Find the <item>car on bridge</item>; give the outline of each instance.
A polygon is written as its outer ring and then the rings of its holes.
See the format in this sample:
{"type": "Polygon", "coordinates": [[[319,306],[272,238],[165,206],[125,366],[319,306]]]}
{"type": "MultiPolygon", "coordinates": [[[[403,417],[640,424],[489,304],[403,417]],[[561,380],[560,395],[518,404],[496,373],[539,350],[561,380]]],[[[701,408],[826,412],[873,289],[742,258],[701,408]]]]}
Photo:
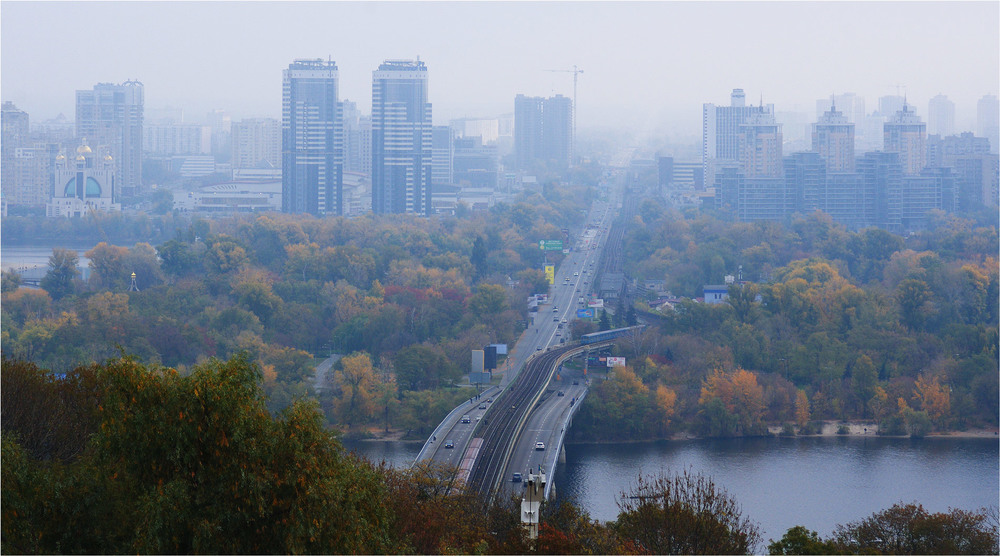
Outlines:
{"type": "Polygon", "coordinates": [[[514,472],[512,475],[512,482],[513,482],[517,483],[522,481],[522,474],[519,472],[514,472]]]}
{"type": "Polygon", "coordinates": [[[454,444],[453,441],[449,440],[445,442],[444,448],[447,449],[452,449],[454,448],[454,444]]]}
{"type": "Polygon", "coordinates": [[[466,424],[471,423],[471,419],[469,415],[464,415],[461,420],[461,423],[466,424]]]}
{"type": "Polygon", "coordinates": [[[545,446],[544,442],[535,442],[535,450],[545,450],[545,446]]]}

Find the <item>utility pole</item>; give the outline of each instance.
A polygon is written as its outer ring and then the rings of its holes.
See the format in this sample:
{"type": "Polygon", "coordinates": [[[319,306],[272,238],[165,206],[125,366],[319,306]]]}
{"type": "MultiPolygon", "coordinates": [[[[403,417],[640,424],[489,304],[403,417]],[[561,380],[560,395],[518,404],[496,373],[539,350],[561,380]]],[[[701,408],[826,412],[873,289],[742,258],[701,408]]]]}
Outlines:
{"type": "Polygon", "coordinates": [[[570,167],[574,166],[575,160],[576,135],[577,115],[577,87],[578,75],[583,73],[583,70],[578,69],[577,65],[574,64],[572,70],[544,70],[550,72],[573,73],[573,116],[572,139],[572,143],[570,167]]]}

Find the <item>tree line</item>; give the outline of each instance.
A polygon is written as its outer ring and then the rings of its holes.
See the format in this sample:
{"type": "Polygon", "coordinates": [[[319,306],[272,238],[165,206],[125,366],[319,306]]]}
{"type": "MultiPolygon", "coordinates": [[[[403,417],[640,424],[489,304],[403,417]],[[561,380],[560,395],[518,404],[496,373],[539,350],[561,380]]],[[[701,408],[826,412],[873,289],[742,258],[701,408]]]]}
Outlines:
{"type": "MultiPolygon", "coordinates": [[[[399,471],[348,455],[313,402],[295,402],[275,415],[266,407],[263,369],[245,353],[228,360],[211,359],[184,373],[123,356],[56,375],[29,362],[3,359],[0,368],[2,473],[0,553],[331,553],[624,554],[758,554],[763,542],[758,527],[734,499],[705,476],[689,471],[641,478],[619,498],[618,519],[601,523],[573,504],[557,501],[543,505],[538,539],[530,540],[521,524],[516,498],[487,504],[456,481],[456,470],[426,465],[399,471]]],[[[794,527],[768,546],[772,554],[852,553],[879,554],[997,554],[996,509],[929,513],[917,504],[901,504],[866,519],[839,526],[828,540],[802,527],[794,527]]]]}
{"type": "MultiPolygon", "coordinates": [[[[424,434],[464,395],[454,386],[468,370],[470,351],[492,343],[514,343],[527,321],[525,298],[530,294],[547,291],[538,240],[563,238],[562,229],[578,226],[580,212],[586,210],[594,193],[590,187],[548,183],[541,192],[525,192],[509,203],[456,217],[368,216],[353,219],[267,214],[209,220],[195,218],[157,245],[140,241],[128,247],[101,240],[88,251],[90,279],[80,280],[76,251],[55,248],[40,289],[21,287],[15,274],[3,273],[2,353],[61,373],[85,362],[100,362],[123,351],[144,361],[176,368],[182,373],[211,357],[226,358],[245,351],[261,366],[268,406],[276,412],[297,398],[312,397],[316,379],[320,381],[321,407],[330,423],[363,431],[368,427],[387,426],[424,434]],[[345,355],[324,378],[315,377],[314,365],[332,353],[345,355]]],[[[61,232],[84,225],[83,220],[56,221],[36,224],[61,232]]],[[[549,253],[549,261],[561,259],[562,253],[549,253]]]]}
{"type": "Polygon", "coordinates": [[[1000,382],[998,378],[998,244],[996,227],[980,226],[952,215],[937,214],[934,228],[903,238],[875,228],[850,232],[820,212],[799,218],[790,224],[725,222],[703,212],[681,213],[646,200],[625,239],[626,269],[639,280],[661,280],[678,299],[657,307],[655,293],[636,301],[637,311],[650,325],[645,332],[619,342],[618,354],[626,356],[629,368],[617,369],[588,396],[573,432],[576,438],[658,438],[682,431],[711,436],[766,434],[767,425],[783,425],[787,433],[817,431],[817,420],[861,420],[877,425],[880,433],[922,435],[935,431],[997,426],[1000,409],[1000,382]],[[724,304],[706,304],[696,300],[705,284],[721,284],[725,274],[744,278],[730,286],[724,304]]]}

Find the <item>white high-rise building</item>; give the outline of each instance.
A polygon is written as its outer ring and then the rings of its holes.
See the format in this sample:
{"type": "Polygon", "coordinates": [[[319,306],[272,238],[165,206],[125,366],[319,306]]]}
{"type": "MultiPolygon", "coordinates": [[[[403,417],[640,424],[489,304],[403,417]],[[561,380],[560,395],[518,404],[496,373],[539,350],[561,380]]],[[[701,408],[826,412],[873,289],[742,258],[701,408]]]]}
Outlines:
{"type": "Polygon", "coordinates": [[[703,131],[702,160],[704,168],[705,183],[712,185],[717,169],[728,166],[735,167],[740,164],[740,127],[748,120],[751,115],[766,112],[773,115],[773,105],[761,106],[746,106],[745,95],[742,89],[732,89],[730,106],[719,106],[709,103],[703,104],[703,131]]]}
{"type": "Polygon", "coordinates": [[[100,83],[91,90],[77,90],[76,95],[76,135],[94,148],[108,146],[114,162],[116,179],[115,194],[130,197],[142,193],[143,124],[144,118],[144,89],[142,83],[135,81],[127,81],[121,84],[100,83]]]}
{"type": "Polygon", "coordinates": [[[930,99],[928,106],[928,112],[927,131],[929,134],[945,136],[953,135],[955,131],[955,104],[943,94],[939,94],[930,99]]]}
{"type": "Polygon", "coordinates": [[[232,166],[234,170],[257,168],[264,167],[281,168],[281,126],[279,120],[272,118],[251,118],[232,123],[231,128],[232,158],[232,166]]]}

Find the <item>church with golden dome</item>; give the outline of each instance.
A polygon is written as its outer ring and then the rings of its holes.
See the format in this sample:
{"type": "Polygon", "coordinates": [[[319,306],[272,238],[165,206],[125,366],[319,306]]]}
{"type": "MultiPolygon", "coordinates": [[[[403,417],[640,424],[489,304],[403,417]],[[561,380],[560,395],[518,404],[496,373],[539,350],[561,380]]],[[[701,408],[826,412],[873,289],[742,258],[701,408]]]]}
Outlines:
{"type": "Polygon", "coordinates": [[[115,164],[109,148],[97,146],[97,153],[88,144],[85,138],[70,157],[61,152],[56,158],[54,171],[55,181],[53,195],[46,207],[46,214],[50,217],[63,217],[84,216],[92,212],[121,211],[121,206],[117,199],[115,164]]]}

